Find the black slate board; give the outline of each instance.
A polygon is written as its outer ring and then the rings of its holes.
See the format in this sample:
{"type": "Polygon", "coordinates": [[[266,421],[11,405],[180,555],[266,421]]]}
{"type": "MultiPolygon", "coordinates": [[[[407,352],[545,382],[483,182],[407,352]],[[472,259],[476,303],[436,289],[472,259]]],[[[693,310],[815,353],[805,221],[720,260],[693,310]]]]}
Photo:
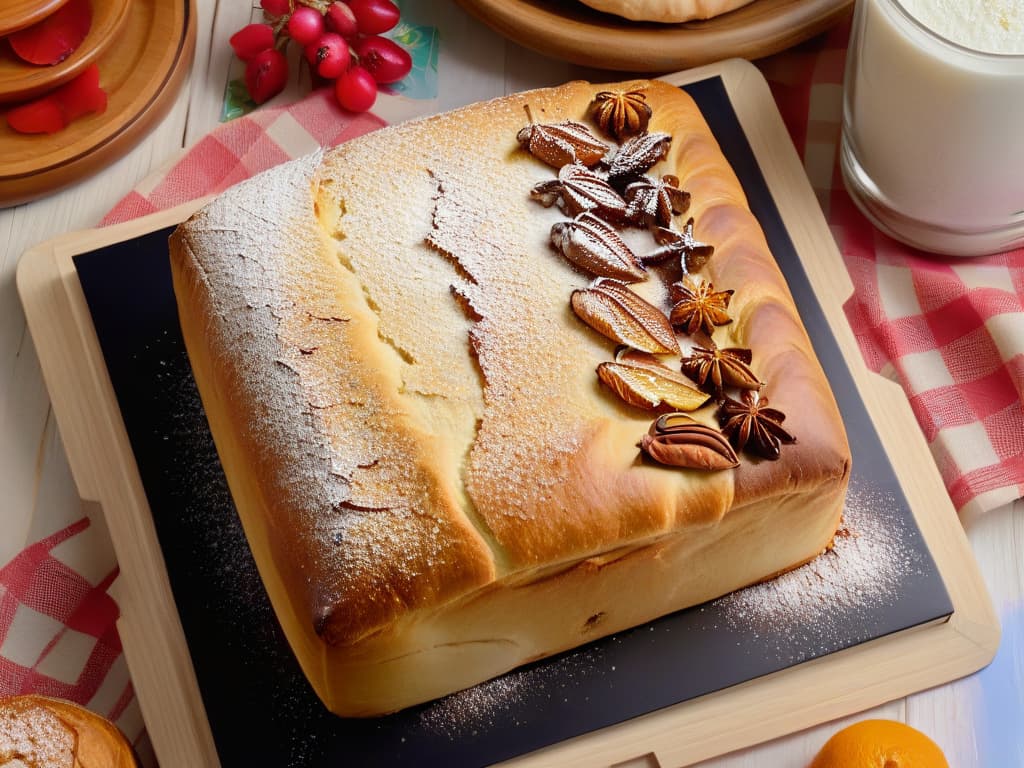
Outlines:
{"type": "Polygon", "coordinates": [[[719,77],[685,87],[695,97],[738,176],[785,274],[841,407],[853,451],[853,475],[847,513],[853,536],[837,539],[836,551],[770,585],[761,585],[536,663],[465,692],[390,716],[366,720],[343,720],[326,712],[305,680],[277,624],[248,549],[208,429],[180,335],[163,230],[74,258],[144,485],[221,762],[225,766],[476,766],[489,764],[895,632],[948,616],[952,605],[800,263],[719,77]],[[805,595],[807,583],[822,584],[819,594],[805,595]]]}

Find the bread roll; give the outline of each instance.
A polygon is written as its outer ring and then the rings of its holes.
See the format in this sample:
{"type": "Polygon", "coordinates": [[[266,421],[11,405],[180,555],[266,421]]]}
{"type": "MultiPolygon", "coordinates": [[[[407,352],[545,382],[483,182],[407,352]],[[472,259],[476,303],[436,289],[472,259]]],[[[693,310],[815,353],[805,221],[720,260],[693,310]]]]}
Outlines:
{"type": "Polygon", "coordinates": [[[677,23],[696,20],[703,20],[715,17],[749,4],[752,0],[579,0],[584,4],[596,10],[615,15],[634,21],[648,21],[666,23],[677,23]]]}
{"type": "Polygon", "coordinates": [[[136,768],[136,762],[127,740],[114,725],[102,717],[70,702],[38,695],[0,696],[0,768],[136,768]]]}
{"type": "MultiPolygon", "coordinates": [[[[180,226],[171,239],[172,268],[184,339],[220,457],[253,553],[280,622],[308,678],[328,708],[343,716],[369,716],[390,712],[476,684],[515,667],[770,577],[815,557],[828,546],[839,521],[849,470],[849,449],[835,403],[785,284],[736,179],[694,103],[684,92],[661,82],[637,81],[608,87],[581,83],[520,94],[371,133],[329,152],[287,163],[235,187],[180,226]],[[716,248],[702,275],[720,290],[734,289],[729,322],[713,331],[718,347],[749,347],[764,396],[789,416],[784,426],[798,438],[773,462],[741,454],[738,468],[712,472],[659,465],[637,449],[654,415],[626,403],[598,381],[595,368],[614,358],[616,344],[577,319],[569,297],[592,279],[550,247],[550,230],[566,214],[531,200],[530,189],[556,172],[524,150],[515,138],[530,114],[536,124],[585,119],[596,92],[641,89],[654,113],[648,130],[672,133],[671,149],[650,175],[675,174],[693,199],[684,218],[695,217],[694,236],[716,248]]],[[[667,311],[667,278],[654,268],[649,279],[631,287],[667,311]]],[[[717,428],[714,401],[691,415],[717,428]]]]}

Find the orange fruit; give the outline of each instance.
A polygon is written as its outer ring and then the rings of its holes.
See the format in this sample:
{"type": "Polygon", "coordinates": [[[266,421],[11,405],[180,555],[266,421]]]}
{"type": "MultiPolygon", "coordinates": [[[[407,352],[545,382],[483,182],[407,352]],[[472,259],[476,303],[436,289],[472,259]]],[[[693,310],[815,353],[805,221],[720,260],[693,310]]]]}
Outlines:
{"type": "Polygon", "coordinates": [[[816,755],[809,768],[949,768],[949,764],[938,746],[925,734],[902,722],[886,720],[865,720],[846,727],[833,735],[816,755]]]}

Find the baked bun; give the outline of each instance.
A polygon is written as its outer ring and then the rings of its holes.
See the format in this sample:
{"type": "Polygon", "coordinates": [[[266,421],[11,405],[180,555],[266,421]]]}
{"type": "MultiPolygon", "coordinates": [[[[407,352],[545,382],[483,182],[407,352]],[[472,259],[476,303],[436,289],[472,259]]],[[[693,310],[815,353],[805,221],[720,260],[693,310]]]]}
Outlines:
{"type": "MultiPolygon", "coordinates": [[[[389,712],[476,684],[515,667],[767,578],[814,557],[827,547],[840,520],[850,455],[836,405],[785,284],[737,181],[692,99],[679,89],[654,80],[612,85],[616,92],[642,91],[652,113],[648,130],[673,134],[666,156],[648,172],[655,179],[673,173],[692,200],[670,229],[694,217],[693,236],[716,249],[700,275],[721,290],[734,289],[728,323],[712,329],[718,348],[747,347],[765,399],[788,415],[784,428],[798,439],[771,462],[742,451],[738,467],[708,471],[660,464],[637,448],[656,414],[629,404],[597,378],[595,369],[615,359],[617,343],[580,322],[569,299],[594,279],[551,247],[552,227],[569,220],[555,203],[546,208],[530,197],[534,185],[554,179],[557,172],[520,146],[531,143],[526,108],[537,125],[589,119],[595,95],[609,88],[580,82],[519,94],[362,136],[332,151],[287,163],[235,187],[180,226],[171,238],[172,270],[185,342],[225,473],[270,599],[302,667],[325,704],[338,714],[366,716],[389,712]]],[[[668,263],[629,288],[667,313],[672,266],[668,263]]],[[[722,442],[715,396],[691,415],[709,440],[722,442]]],[[[624,234],[656,247],[646,229],[624,234]]]]}
{"type": "Polygon", "coordinates": [[[583,4],[600,11],[619,16],[634,21],[646,21],[666,23],[677,23],[695,20],[705,20],[728,12],[749,4],[752,0],[580,0],[583,4]]]}
{"type": "Polygon", "coordinates": [[[130,746],[116,726],[100,716],[70,702],[37,695],[0,697],[0,768],[136,768],[136,763],[130,746]]]}

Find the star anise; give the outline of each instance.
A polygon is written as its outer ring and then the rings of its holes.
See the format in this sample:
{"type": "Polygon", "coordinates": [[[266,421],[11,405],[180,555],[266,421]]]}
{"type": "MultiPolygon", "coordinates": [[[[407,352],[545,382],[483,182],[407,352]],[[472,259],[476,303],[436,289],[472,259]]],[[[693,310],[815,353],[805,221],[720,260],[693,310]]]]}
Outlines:
{"type": "Polygon", "coordinates": [[[734,290],[715,291],[712,283],[688,276],[684,276],[681,282],[673,283],[670,287],[670,298],[673,303],[669,321],[691,335],[700,330],[709,336],[713,333],[714,327],[728,324],[733,321],[726,312],[734,290]]]}
{"type": "Polygon", "coordinates": [[[591,110],[593,116],[600,128],[620,141],[624,138],[646,130],[652,113],[651,107],[646,103],[646,98],[643,92],[634,90],[625,92],[604,91],[597,93],[592,103],[591,110]]]}
{"type": "Polygon", "coordinates": [[[610,161],[608,175],[609,183],[622,190],[630,183],[639,179],[656,163],[666,157],[672,138],[668,133],[649,133],[645,132],[632,137],[622,144],[610,161]]]}
{"type": "Polygon", "coordinates": [[[663,175],[660,181],[647,177],[627,185],[623,196],[628,203],[626,214],[631,221],[648,227],[657,226],[667,228],[671,226],[674,214],[680,214],[688,209],[690,201],[689,193],[679,188],[679,179],[673,175],[663,175]]]}
{"type": "Polygon", "coordinates": [[[786,416],[780,410],[768,407],[768,398],[755,391],[743,391],[740,402],[726,397],[718,410],[718,418],[723,432],[730,440],[737,450],[744,450],[770,460],[775,460],[779,458],[782,443],[791,444],[796,442],[796,438],[781,425],[786,416]]]}
{"type": "Polygon", "coordinates": [[[659,243],[659,247],[647,254],[643,255],[641,259],[645,265],[663,262],[670,257],[679,258],[682,271],[686,273],[696,272],[702,268],[714,253],[714,247],[696,240],[693,235],[694,221],[691,217],[686,223],[682,232],[670,228],[658,227],[653,232],[655,240],[659,243]]]}
{"type": "Polygon", "coordinates": [[[610,222],[619,223],[626,220],[626,202],[608,183],[601,175],[577,163],[563,165],[559,171],[557,179],[537,183],[530,192],[531,198],[548,208],[557,201],[565,213],[573,217],[585,211],[589,211],[610,222]]]}
{"type": "Polygon", "coordinates": [[[565,121],[555,124],[540,124],[532,123],[518,131],[517,138],[521,146],[543,162],[557,169],[568,163],[578,162],[586,166],[592,166],[598,163],[608,151],[608,146],[594,135],[586,125],[572,121],[565,121]]]}
{"type": "Polygon", "coordinates": [[[694,346],[691,350],[689,356],[682,359],[681,370],[706,391],[721,393],[724,387],[729,385],[748,390],[759,389],[762,384],[750,368],[752,354],[749,349],[735,348],[719,348],[709,339],[706,346],[694,346]]]}

